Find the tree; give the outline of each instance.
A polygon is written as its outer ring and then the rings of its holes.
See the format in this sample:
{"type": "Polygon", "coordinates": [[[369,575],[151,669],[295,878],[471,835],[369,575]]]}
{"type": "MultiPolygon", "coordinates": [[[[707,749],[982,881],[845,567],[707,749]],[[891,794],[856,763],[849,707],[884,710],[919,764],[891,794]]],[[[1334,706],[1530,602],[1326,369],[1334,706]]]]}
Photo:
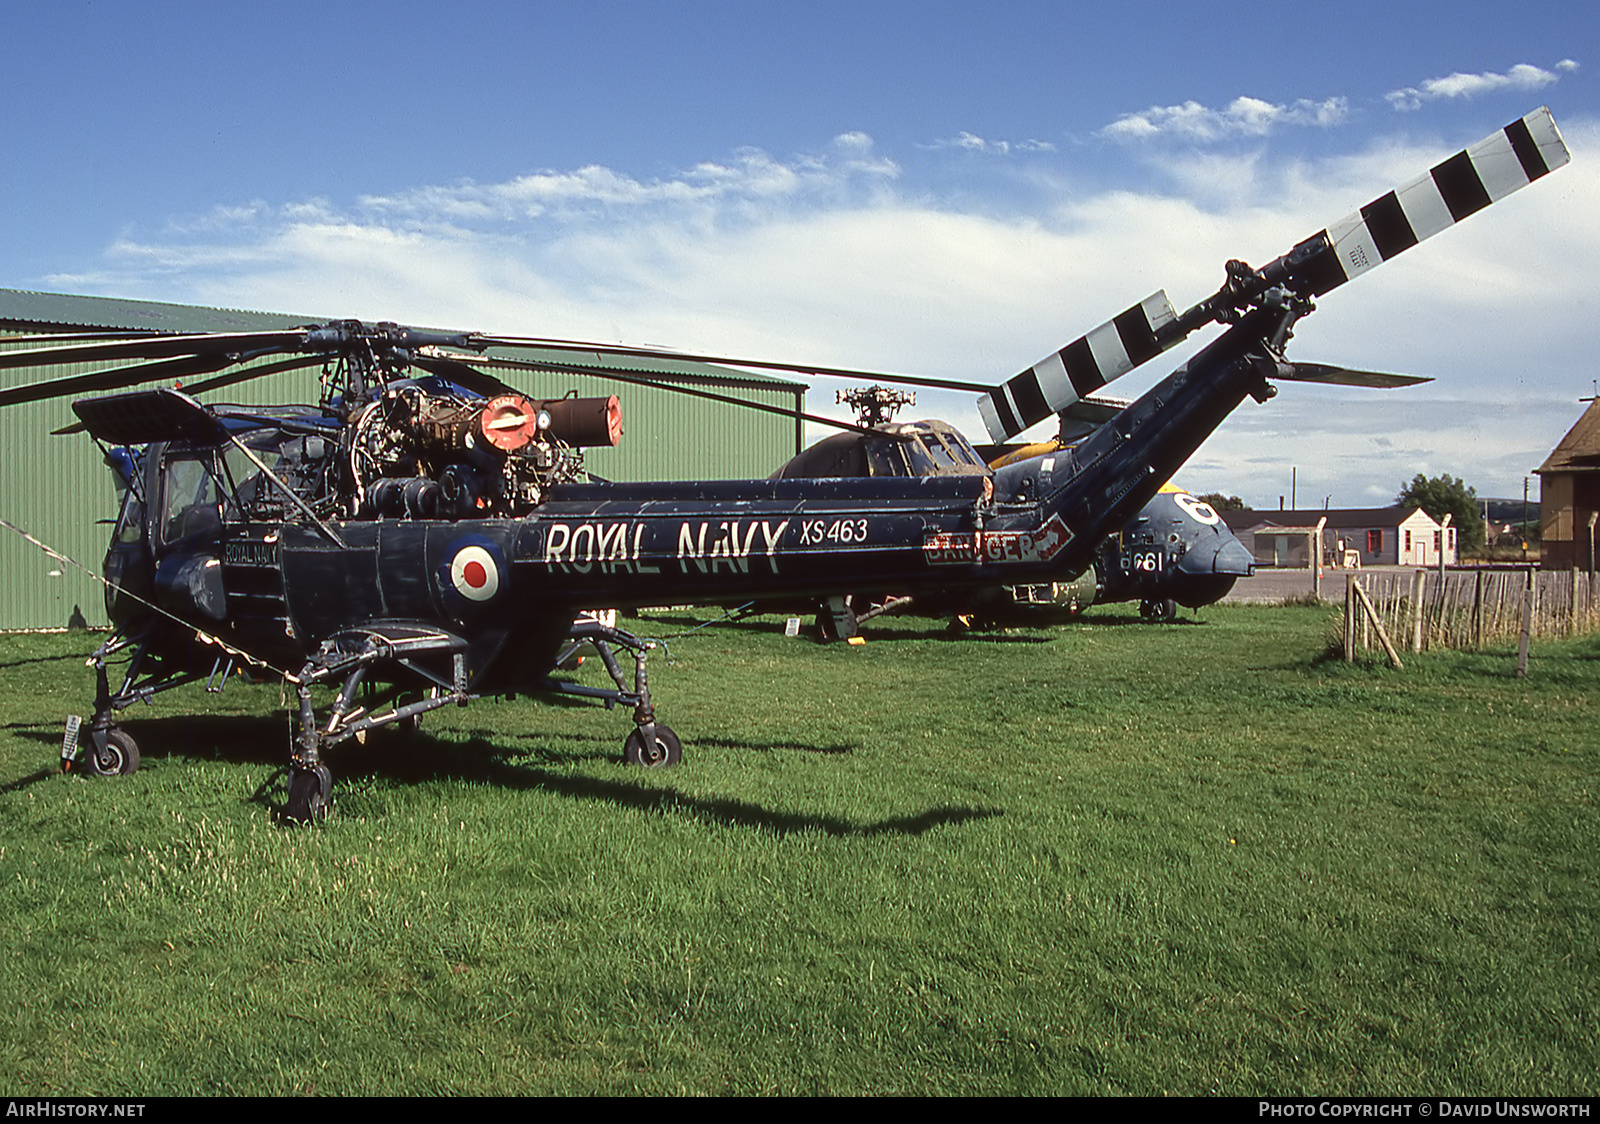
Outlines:
{"type": "Polygon", "coordinates": [[[1225,496],[1220,493],[1210,493],[1197,496],[1199,500],[1208,504],[1218,512],[1246,510],[1248,505],[1239,496],[1225,496]]]}
{"type": "Polygon", "coordinates": [[[1485,531],[1481,506],[1474,489],[1466,485],[1462,479],[1445,475],[1429,478],[1420,473],[1401,489],[1396,499],[1397,504],[1420,507],[1432,518],[1440,522],[1446,514],[1452,515],[1451,525],[1458,529],[1458,547],[1462,554],[1484,547],[1485,531]]]}

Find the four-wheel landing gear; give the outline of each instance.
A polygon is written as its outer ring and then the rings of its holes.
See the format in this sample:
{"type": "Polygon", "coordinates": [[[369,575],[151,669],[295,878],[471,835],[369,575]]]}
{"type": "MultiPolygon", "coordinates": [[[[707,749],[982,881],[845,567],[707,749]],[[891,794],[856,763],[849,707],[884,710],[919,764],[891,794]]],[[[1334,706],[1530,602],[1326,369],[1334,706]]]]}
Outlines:
{"type": "MultiPolygon", "coordinates": [[[[464,706],[478,696],[467,691],[466,640],[445,631],[422,626],[387,624],[347,630],[325,641],[294,678],[298,699],[298,723],[291,757],[286,819],[303,824],[325,818],[332,804],[332,774],[322,759],[325,751],[350,738],[364,740],[368,732],[381,727],[414,729],[424,712],[450,704],[464,706]],[[427,684],[423,697],[390,684],[378,692],[370,674],[378,668],[401,669],[407,682],[427,684]],[[312,687],[325,684],[339,687],[329,715],[319,724],[311,700],[312,687]]],[[[92,656],[98,679],[95,716],[85,734],[78,716],[69,716],[62,746],[62,767],[103,776],[129,775],[138,769],[141,755],[134,739],[113,722],[113,714],[136,699],[148,702],[151,694],[203,677],[192,673],[170,674],[144,669],[148,640],[117,635],[92,656]],[[120,691],[111,693],[106,666],[108,656],[130,646],[136,650],[120,691]]],[[[623,744],[625,763],[648,768],[672,767],[682,761],[682,745],[672,729],[654,720],[645,662],[654,643],[587,617],[573,624],[565,658],[581,650],[597,653],[615,683],[615,688],[598,688],[557,680],[546,680],[544,686],[564,693],[599,699],[610,709],[619,702],[633,706],[635,727],[623,744]],[[632,650],[635,660],[633,683],[629,686],[612,646],[632,650]]],[[[220,659],[207,685],[232,671],[231,659],[223,669],[220,659]]]]}

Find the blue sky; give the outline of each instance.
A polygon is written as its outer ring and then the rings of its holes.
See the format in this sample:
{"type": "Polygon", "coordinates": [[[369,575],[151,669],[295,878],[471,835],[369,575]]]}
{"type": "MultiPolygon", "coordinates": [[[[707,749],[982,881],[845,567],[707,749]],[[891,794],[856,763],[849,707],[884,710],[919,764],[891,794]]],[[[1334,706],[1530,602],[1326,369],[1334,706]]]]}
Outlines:
{"type": "MultiPolygon", "coordinates": [[[[1247,403],[1179,474],[1184,484],[1274,505],[1295,472],[1301,505],[1384,503],[1415,472],[1459,474],[1485,495],[1514,495],[1594,392],[1600,288],[1600,18],[1590,4],[1496,5],[1105,5],[1087,15],[1065,4],[389,4],[153,5],[66,0],[8,11],[8,146],[0,167],[0,285],[646,344],[998,382],[1160,287],[1182,308],[1213,291],[1230,256],[1259,263],[1539,104],[1549,104],[1575,156],[1572,165],[1328,297],[1300,329],[1291,356],[1438,376],[1428,386],[1394,393],[1291,386],[1265,407],[1247,403]]],[[[970,395],[921,392],[916,410],[981,432],[970,395]]],[[[1182,352],[1115,385],[1134,393],[1182,352]]],[[[835,384],[819,383],[812,408],[831,406],[835,384]]]]}

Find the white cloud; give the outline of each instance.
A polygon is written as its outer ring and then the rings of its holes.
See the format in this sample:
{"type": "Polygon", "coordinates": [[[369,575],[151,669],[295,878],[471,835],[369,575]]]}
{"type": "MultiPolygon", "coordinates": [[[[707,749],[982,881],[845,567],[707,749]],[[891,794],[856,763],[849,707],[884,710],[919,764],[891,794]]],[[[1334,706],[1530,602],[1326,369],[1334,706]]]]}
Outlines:
{"type": "MultiPolygon", "coordinates": [[[[1268,152],[1230,161],[1204,153],[1180,164],[1169,187],[1088,191],[1043,180],[1027,206],[943,202],[930,184],[911,178],[860,134],[843,134],[819,154],[784,160],[751,150],[650,181],[602,167],[539,172],[498,183],[425,185],[379,198],[220,208],[191,222],[121,238],[91,272],[50,279],[58,287],[147,298],[546,336],[608,339],[997,383],[1160,287],[1181,309],[1212,292],[1232,256],[1260,263],[1455,150],[1389,141],[1336,157],[1283,163],[1268,152]]],[[[1462,475],[1484,495],[1515,491],[1578,415],[1577,396],[1591,392],[1592,325],[1600,312],[1600,171],[1579,161],[1318,302],[1321,310],[1298,325],[1292,357],[1439,376],[1427,389],[1384,393],[1291,385],[1265,406],[1247,402],[1180,476],[1191,489],[1229,491],[1265,504],[1287,489],[1291,466],[1305,487],[1346,504],[1381,502],[1416,471],[1462,475]]],[[[918,411],[981,432],[971,395],[920,393],[918,411]]],[[[1600,150],[1600,127],[1589,121],[1562,122],[1574,150],[1600,150]]],[[[1114,392],[1135,393],[1160,372],[1130,375],[1114,392]]]]}
{"type": "Polygon", "coordinates": [[[1407,87],[1391,91],[1384,96],[1396,110],[1405,111],[1417,110],[1426,102],[1447,98],[1469,99],[1500,90],[1535,91],[1558,81],[1561,76],[1554,71],[1571,72],[1579,67],[1572,59],[1565,59],[1555,65],[1555,71],[1547,70],[1528,64],[1517,64],[1504,73],[1489,72],[1473,73],[1455,72],[1445,77],[1429,79],[1417,87],[1407,87]]]}
{"type": "Polygon", "coordinates": [[[1150,108],[1140,113],[1127,114],[1100,130],[1101,135],[1122,140],[1143,140],[1158,137],[1173,137],[1188,141],[1211,142],[1237,136],[1254,137],[1263,136],[1282,126],[1326,127],[1342,123],[1348,117],[1348,103],[1344,97],[1331,97],[1319,102],[1301,99],[1291,104],[1276,104],[1242,95],[1223,109],[1213,109],[1191,100],[1180,105],[1150,108]]]}
{"type": "Polygon", "coordinates": [[[1013,153],[1056,152],[1056,146],[1050,142],[1033,139],[1017,142],[1001,140],[990,140],[962,130],[953,138],[934,141],[926,147],[937,149],[951,148],[988,155],[1006,156],[1013,153]]]}
{"type": "Polygon", "coordinates": [[[893,161],[875,155],[870,137],[855,132],[835,138],[836,157],[806,157],[783,163],[755,147],[740,151],[732,160],[703,162],[672,177],[643,180],[594,164],[571,171],[542,170],[499,183],[481,185],[467,179],[450,185],[430,185],[393,195],[359,197],[357,207],[373,215],[425,222],[487,222],[506,223],[616,209],[672,208],[698,204],[714,206],[829,194],[873,180],[892,180],[900,173],[893,161]]]}

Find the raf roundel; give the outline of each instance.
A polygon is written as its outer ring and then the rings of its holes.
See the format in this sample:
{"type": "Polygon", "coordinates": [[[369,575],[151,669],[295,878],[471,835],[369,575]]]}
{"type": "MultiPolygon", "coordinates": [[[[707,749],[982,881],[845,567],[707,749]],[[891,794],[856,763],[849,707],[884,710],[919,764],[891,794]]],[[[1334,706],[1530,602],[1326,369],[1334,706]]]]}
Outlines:
{"type": "Polygon", "coordinates": [[[455,591],[469,600],[476,602],[490,601],[500,589],[500,573],[496,559],[483,546],[469,545],[458,549],[451,561],[447,570],[450,583],[455,591]]]}

